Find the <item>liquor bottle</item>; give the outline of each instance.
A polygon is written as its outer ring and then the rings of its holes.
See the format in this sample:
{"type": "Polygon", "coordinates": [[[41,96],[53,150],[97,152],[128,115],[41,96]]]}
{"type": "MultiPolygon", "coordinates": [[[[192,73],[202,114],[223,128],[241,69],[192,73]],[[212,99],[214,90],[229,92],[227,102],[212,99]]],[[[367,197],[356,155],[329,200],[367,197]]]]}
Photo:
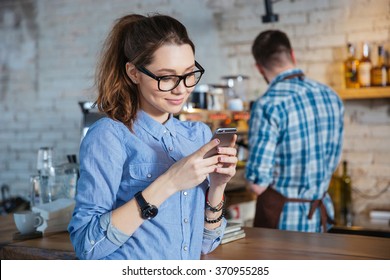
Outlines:
{"type": "Polygon", "coordinates": [[[328,192],[332,200],[334,208],[334,220],[337,226],[338,225],[342,225],[344,224],[344,220],[342,216],[341,202],[341,176],[337,174],[336,173],[332,175],[328,190],[328,192]]]}
{"type": "Polygon", "coordinates": [[[340,183],[341,189],[341,193],[342,199],[341,204],[342,214],[343,224],[350,226],[352,225],[352,208],[351,187],[351,179],[348,173],[347,165],[347,161],[343,161],[343,163],[342,174],[340,183]]]}
{"type": "Polygon", "coordinates": [[[371,84],[371,71],[372,65],[370,57],[369,46],[367,43],[364,43],[363,46],[362,56],[359,62],[358,73],[358,77],[359,83],[361,87],[369,87],[371,84]]]}
{"type": "Polygon", "coordinates": [[[347,88],[359,88],[360,85],[358,79],[358,71],[359,61],[355,56],[355,48],[353,44],[349,43],[347,45],[348,57],[344,62],[344,66],[345,84],[347,88]]]}
{"type": "Polygon", "coordinates": [[[385,50],[385,56],[387,63],[387,85],[390,86],[390,49],[386,49],[388,50],[385,50]]]}
{"type": "Polygon", "coordinates": [[[371,69],[371,85],[374,86],[386,86],[387,84],[387,77],[388,73],[387,72],[387,68],[385,62],[385,52],[384,47],[380,45],[379,47],[378,45],[378,56],[377,65],[371,69]]]}

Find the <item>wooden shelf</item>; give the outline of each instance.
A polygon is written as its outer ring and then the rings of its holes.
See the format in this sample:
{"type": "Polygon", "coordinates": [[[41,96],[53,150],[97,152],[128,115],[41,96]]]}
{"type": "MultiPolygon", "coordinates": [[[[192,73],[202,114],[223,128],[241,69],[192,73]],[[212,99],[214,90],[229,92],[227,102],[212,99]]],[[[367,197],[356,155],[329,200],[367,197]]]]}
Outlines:
{"type": "Polygon", "coordinates": [[[178,114],[179,119],[183,121],[201,121],[209,125],[212,130],[214,130],[219,127],[228,127],[232,124],[232,126],[237,127],[237,135],[246,135],[248,130],[248,121],[250,117],[250,113],[247,111],[236,111],[224,110],[218,111],[202,109],[192,109],[187,111],[183,111],[178,114]],[[228,119],[229,123],[223,123],[227,121],[228,119]]]}
{"type": "Polygon", "coordinates": [[[336,89],[336,91],[343,100],[367,99],[390,98],[390,86],[386,87],[379,87],[359,88],[355,89],[349,88],[342,88],[336,89]]]}

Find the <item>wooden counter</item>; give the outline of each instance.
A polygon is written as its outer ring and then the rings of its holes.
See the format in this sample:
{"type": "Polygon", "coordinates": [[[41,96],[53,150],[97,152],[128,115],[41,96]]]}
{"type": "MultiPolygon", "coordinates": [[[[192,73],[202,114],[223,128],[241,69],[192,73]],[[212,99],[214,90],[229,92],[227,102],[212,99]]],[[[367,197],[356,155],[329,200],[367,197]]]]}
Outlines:
{"type": "MultiPolygon", "coordinates": [[[[372,237],[342,234],[329,234],[293,232],[259,228],[247,228],[245,230],[247,236],[243,239],[238,240],[219,246],[215,251],[208,255],[202,256],[203,260],[245,260],[264,259],[268,260],[309,259],[319,260],[356,259],[390,259],[390,239],[386,238],[372,237]]],[[[0,217],[0,259],[25,259],[61,259],[65,260],[70,259],[76,259],[67,231],[29,240],[12,240],[12,234],[17,231],[11,215],[3,217],[0,217]]]]}
{"type": "Polygon", "coordinates": [[[77,259],[69,238],[68,232],[53,233],[46,236],[32,239],[22,240],[14,240],[13,236],[17,231],[12,215],[8,215],[6,216],[0,216],[0,259],[4,260],[8,259],[13,260],[21,259],[25,260],[38,259],[44,260],[55,259],[59,259],[63,260],[70,259],[77,259]]]}
{"type": "Polygon", "coordinates": [[[305,259],[320,260],[332,260],[345,259],[349,260],[356,259],[390,259],[390,239],[384,238],[360,236],[354,235],[322,233],[308,233],[276,230],[261,228],[245,228],[246,238],[219,246],[215,251],[202,258],[208,260],[226,259],[235,260],[250,260],[254,259],[275,260],[287,260],[292,259],[301,260],[305,259]]]}

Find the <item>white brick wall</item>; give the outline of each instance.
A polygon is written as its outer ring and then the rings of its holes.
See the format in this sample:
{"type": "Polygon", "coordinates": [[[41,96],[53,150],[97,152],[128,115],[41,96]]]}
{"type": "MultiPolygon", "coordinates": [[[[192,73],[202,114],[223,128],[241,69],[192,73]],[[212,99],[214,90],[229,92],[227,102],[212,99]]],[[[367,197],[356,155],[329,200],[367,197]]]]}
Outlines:
{"type": "MultiPolygon", "coordinates": [[[[260,31],[271,28],[281,29],[288,33],[295,49],[298,65],[311,77],[336,88],[342,86],[342,62],[345,57],[345,46],[347,42],[360,43],[364,40],[377,44],[385,42],[390,46],[390,0],[309,0],[279,1],[273,4],[274,13],[279,14],[279,23],[262,24],[261,19],[265,12],[263,2],[259,0],[135,0],[131,1],[117,0],[110,1],[98,0],[69,1],[63,0],[2,0],[0,7],[0,184],[8,183],[15,194],[27,191],[29,175],[35,172],[36,151],[40,146],[49,145],[54,147],[58,162],[65,159],[65,154],[78,153],[82,115],[77,101],[94,100],[93,77],[96,60],[102,42],[114,19],[131,12],[144,13],[160,12],[175,16],[186,25],[197,47],[196,53],[197,59],[206,69],[203,83],[221,83],[220,76],[238,74],[249,75],[249,95],[253,100],[268,87],[255,69],[250,51],[253,39],[260,31]]],[[[349,161],[354,188],[370,194],[374,193],[390,182],[390,144],[390,99],[346,101],[346,131],[343,157],[349,161]]],[[[389,204],[390,196],[388,191],[378,199],[365,199],[354,193],[355,210],[360,211],[377,204],[389,204]]]]}

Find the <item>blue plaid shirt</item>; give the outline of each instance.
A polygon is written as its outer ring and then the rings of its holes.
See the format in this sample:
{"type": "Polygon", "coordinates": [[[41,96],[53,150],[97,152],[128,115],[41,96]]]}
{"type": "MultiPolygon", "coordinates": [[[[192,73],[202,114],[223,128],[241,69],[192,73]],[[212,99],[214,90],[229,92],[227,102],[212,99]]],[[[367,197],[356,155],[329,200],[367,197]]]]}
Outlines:
{"type": "MultiPolygon", "coordinates": [[[[272,80],[266,93],[254,103],[251,112],[249,139],[250,152],[246,170],[246,176],[247,180],[262,186],[268,186],[273,185],[275,189],[288,198],[321,199],[328,188],[331,177],[339,162],[342,150],[343,132],[343,120],[344,110],[343,103],[335,92],[326,86],[302,76],[289,79],[290,75],[304,75],[300,69],[290,69],[280,74],[272,80]]],[[[320,210],[318,208],[311,220],[307,219],[311,203],[301,203],[291,202],[285,204],[279,223],[279,229],[298,231],[321,232],[320,210]]],[[[324,197],[324,203],[330,217],[333,218],[334,214],[333,204],[328,194],[324,197]]]]}

